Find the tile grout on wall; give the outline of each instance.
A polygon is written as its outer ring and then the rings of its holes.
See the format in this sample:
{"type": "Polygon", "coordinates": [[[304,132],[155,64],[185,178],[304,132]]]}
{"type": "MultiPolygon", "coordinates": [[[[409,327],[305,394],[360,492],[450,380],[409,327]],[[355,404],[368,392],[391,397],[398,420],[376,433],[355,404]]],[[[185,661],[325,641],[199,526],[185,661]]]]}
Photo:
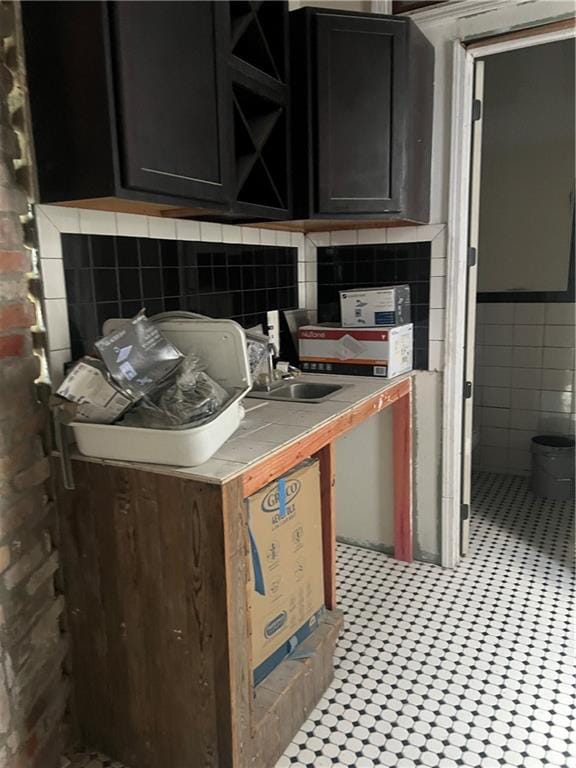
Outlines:
{"type": "Polygon", "coordinates": [[[576,422],[575,407],[574,321],[576,305],[572,303],[480,303],[478,309],[476,349],[475,424],[479,438],[475,454],[475,468],[527,475],[530,469],[530,443],[533,436],[544,433],[573,434],[576,422]]]}
{"type": "Polygon", "coordinates": [[[53,206],[37,206],[39,250],[39,265],[43,280],[45,313],[48,341],[50,367],[52,371],[60,371],[63,364],[71,359],[71,346],[63,262],[61,234],[103,235],[129,237],[249,245],[266,245],[298,248],[298,301],[306,304],[315,303],[316,284],[306,282],[306,266],[315,256],[315,249],[306,248],[303,234],[203,222],[166,219],[129,214],[121,214],[53,206]]]}
{"type": "Polygon", "coordinates": [[[70,340],[68,328],[68,313],[62,256],[61,234],[117,235],[127,237],[145,237],[191,241],[289,246],[298,248],[298,306],[317,310],[317,270],[316,250],[318,246],[326,244],[431,242],[431,301],[429,343],[429,370],[441,370],[443,366],[444,348],[446,249],[446,225],[429,225],[414,227],[387,229],[348,230],[325,233],[313,233],[308,236],[298,233],[207,222],[180,220],[44,205],[36,207],[39,233],[39,262],[43,280],[46,320],[51,367],[60,366],[70,352],[70,340]]]}

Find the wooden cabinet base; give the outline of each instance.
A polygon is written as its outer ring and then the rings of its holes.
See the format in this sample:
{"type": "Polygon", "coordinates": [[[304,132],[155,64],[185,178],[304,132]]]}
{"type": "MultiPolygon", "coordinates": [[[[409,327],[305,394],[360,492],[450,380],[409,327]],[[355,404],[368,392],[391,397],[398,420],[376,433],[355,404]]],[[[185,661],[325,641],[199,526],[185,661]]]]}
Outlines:
{"type": "Polygon", "coordinates": [[[78,741],[134,768],[272,768],[332,680],[334,648],[343,618],[335,608],[336,586],[333,441],[389,406],[394,409],[394,485],[395,557],[412,560],[411,378],[405,376],[364,398],[295,441],[289,441],[220,485],[164,469],[75,458],[72,462],[75,490],[69,491],[62,486],[57,458],[53,466],[60,524],[60,547],[64,576],[74,689],[72,713],[78,741]],[[252,629],[247,597],[251,570],[246,499],[311,456],[320,460],[322,546],[326,613],[319,628],[298,647],[298,654],[283,662],[257,687],[253,687],[252,629]]]}
{"type": "MultiPolygon", "coordinates": [[[[241,477],[222,486],[131,468],[73,460],[75,491],[56,487],[74,683],[72,711],[78,738],[83,744],[135,768],[272,768],[332,679],[334,647],[342,619],[338,611],[328,611],[319,628],[299,648],[299,658],[284,661],[254,690],[250,652],[250,619],[247,608],[248,551],[247,514],[241,477]]],[[[60,475],[55,461],[54,478],[60,475]]]]}

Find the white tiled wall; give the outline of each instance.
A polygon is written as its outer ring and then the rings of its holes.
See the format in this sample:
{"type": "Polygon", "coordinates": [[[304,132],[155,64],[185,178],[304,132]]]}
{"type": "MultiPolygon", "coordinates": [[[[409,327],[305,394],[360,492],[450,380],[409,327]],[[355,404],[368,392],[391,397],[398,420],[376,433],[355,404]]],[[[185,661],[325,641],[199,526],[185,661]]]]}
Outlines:
{"type": "Polygon", "coordinates": [[[429,370],[442,370],[444,365],[446,245],[446,225],[434,225],[385,229],[351,230],[304,234],[206,222],[189,221],[44,205],[36,207],[36,212],[39,240],[39,262],[43,281],[44,299],[44,319],[48,333],[48,360],[54,379],[59,378],[62,361],[70,347],[66,296],[62,258],[61,234],[72,233],[115,235],[196,241],[290,246],[298,248],[299,306],[314,310],[317,308],[317,268],[316,249],[321,246],[351,244],[374,244],[404,242],[431,242],[431,276],[429,354],[429,370]]]}
{"type": "Polygon", "coordinates": [[[445,322],[447,258],[447,248],[446,225],[442,224],[408,227],[379,228],[310,233],[306,238],[306,252],[313,249],[314,255],[310,257],[314,267],[306,276],[310,291],[314,294],[313,305],[305,305],[316,310],[316,248],[328,246],[427,242],[431,243],[430,315],[429,338],[429,371],[441,371],[444,366],[445,322]]]}
{"type": "Polygon", "coordinates": [[[530,440],[537,434],[575,434],[575,305],[571,303],[478,303],[477,308],[475,391],[475,427],[479,432],[480,440],[474,455],[474,468],[518,474],[528,474],[530,467],[530,440]]]}

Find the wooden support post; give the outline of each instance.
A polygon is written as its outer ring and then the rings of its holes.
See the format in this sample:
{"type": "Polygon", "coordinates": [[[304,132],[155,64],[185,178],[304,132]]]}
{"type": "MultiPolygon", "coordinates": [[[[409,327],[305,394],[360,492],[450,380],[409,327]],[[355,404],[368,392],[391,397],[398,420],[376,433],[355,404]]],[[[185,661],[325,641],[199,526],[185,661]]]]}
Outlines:
{"type": "Polygon", "coordinates": [[[393,429],[394,493],[394,558],[410,562],[413,558],[412,527],[412,471],[411,408],[411,390],[393,404],[393,429]]]}
{"type": "Polygon", "coordinates": [[[328,610],[334,610],[336,602],[336,533],[334,487],[335,485],[335,459],[333,443],[329,443],[314,455],[319,461],[321,496],[321,510],[322,528],[325,605],[328,610]]]}

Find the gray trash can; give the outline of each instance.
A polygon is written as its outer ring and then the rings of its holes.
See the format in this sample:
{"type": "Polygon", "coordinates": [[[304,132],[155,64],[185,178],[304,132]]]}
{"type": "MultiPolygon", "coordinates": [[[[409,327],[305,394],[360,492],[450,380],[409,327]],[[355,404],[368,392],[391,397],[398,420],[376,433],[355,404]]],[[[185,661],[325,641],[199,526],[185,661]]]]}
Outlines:
{"type": "Polygon", "coordinates": [[[543,435],[532,438],[532,490],[535,495],[553,500],[569,500],[574,498],[575,484],[575,440],[570,437],[554,435],[543,435]]]}

